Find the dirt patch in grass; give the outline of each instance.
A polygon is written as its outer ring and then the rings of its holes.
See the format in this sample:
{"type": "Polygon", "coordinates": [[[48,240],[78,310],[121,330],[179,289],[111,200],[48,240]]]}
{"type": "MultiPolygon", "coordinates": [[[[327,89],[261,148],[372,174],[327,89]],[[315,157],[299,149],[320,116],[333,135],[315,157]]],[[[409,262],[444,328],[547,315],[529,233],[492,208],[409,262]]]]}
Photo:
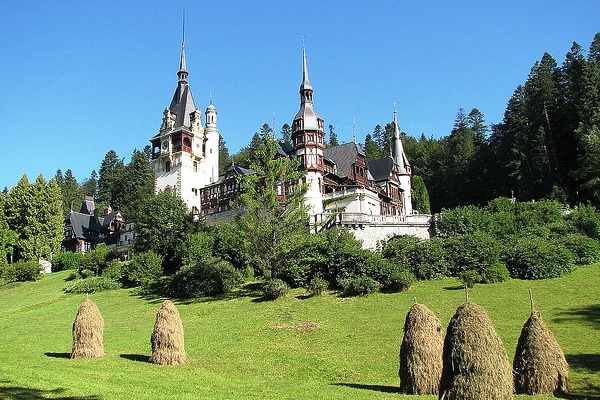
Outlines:
{"type": "Polygon", "coordinates": [[[323,323],[319,322],[304,322],[306,323],[286,324],[278,324],[271,326],[271,329],[291,329],[299,331],[311,331],[317,328],[318,327],[323,325],[323,323]]]}

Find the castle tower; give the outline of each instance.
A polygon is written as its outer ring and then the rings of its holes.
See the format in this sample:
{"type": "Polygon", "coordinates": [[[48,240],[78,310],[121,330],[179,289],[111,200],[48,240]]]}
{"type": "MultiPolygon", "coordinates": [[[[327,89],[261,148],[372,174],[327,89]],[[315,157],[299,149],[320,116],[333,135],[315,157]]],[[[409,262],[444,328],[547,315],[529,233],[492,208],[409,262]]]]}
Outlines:
{"type": "Polygon", "coordinates": [[[399,168],[399,176],[400,188],[403,190],[402,195],[402,209],[406,215],[412,214],[413,210],[412,205],[412,196],[411,191],[412,187],[411,183],[412,179],[412,169],[409,163],[406,155],[403,149],[400,130],[397,119],[395,105],[394,107],[393,127],[394,129],[392,139],[392,157],[395,163],[399,168]]]}
{"type": "Polygon", "coordinates": [[[320,214],[323,210],[322,202],[324,162],[323,157],[325,132],[324,131],[324,121],[315,110],[313,106],[313,91],[312,86],[309,81],[308,74],[305,49],[303,46],[303,80],[300,86],[300,109],[294,118],[292,125],[292,139],[296,156],[301,157],[302,165],[307,170],[306,181],[309,187],[305,197],[305,203],[310,207],[309,214],[320,214]]]}
{"type": "Polygon", "coordinates": [[[199,212],[200,208],[199,190],[208,184],[214,182],[218,179],[218,150],[219,134],[216,123],[216,109],[211,104],[207,110],[206,117],[210,119],[204,127],[202,121],[202,113],[195,105],[191,90],[187,80],[189,74],[186,67],[185,50],[185,41],[182,39],[182,45],[179,70],[177,73],[178,83],[170,105],[163,111],[163,120],[158,134],[150,139],[152,146],[152,158],[155,180],[155,189],[157,193],[166,191],[178,194],[192,211],[199,212]]]}

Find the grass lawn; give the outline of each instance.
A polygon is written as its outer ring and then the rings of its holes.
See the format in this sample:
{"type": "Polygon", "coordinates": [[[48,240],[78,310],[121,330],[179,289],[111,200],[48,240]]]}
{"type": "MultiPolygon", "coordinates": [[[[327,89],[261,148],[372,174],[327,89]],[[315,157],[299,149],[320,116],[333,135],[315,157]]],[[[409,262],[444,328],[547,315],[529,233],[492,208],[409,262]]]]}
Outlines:
{"type": "MultiPolygon", "coordinates": [[[[103,358],[70,360],[71,327],[84,295],[63,294],[62,290],[69,272],[47,275],[39,281],[0,289],[0,398],[5,399],[368,399],[435,399],[435,396],[405,396],[398,394],[398,357],[404,319],[414,297],[435,312],[445,327],[465,296],[456,279],[449,279],[416,283],[408,293],[371,295],[367,297],[343,298],[334,293],[308,299],[303,290],[296,290],[283,300],[261,302],[250,286],[229,298],[175,301],[183,321],[189,364],[179,367],[156,366],[146,362],[151,353],[150,339],[155,317],[163,299],[142,298],[125,289],[94,294],[90,297],[98,306],[105,320],[104,343],[107,354],[103,358]]],[[[503,340],[511,361],[520,331],[529,314],[528,288],[533,289],[535,305],[562,347],[570,364],[572,399],[600,399],[600,264],[578,268],[571,276],[543,281],[511,281],[494,285],[477,285],[470,291],[469,299],[485,308],[503,340]]],[[[519,399],[544,399],[552,397],[514,396],[519,399]]]]}

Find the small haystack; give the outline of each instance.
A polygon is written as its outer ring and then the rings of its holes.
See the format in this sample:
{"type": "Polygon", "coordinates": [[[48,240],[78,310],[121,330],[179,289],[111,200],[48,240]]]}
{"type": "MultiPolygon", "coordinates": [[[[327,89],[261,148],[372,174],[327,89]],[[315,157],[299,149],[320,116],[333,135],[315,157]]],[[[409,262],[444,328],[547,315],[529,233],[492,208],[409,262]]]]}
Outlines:
{"type": "Polygon", "coordinates": [[[407,314],[404,327],[404,335],[400,350],[400,367],[399,371],[400,383],[401,393],[422,395],[438,393],[442,369],[442,353],[443,349],[442,326],[440,321],[431,310],[421,304],[415,303],[407,314]]]}
{"type": "Polygon", "coordinates": [[[103,333],[104,321],[96,304],[88,298],[81,304],[74,322],[72,331],[73,339],[71,358],[90,358],[99,357],[104,355],[103,338],[103,333]]]}
{"type": "Polygon", "coordinates": [[[568,377],[569,367],[562,350],[552,333],[545,324],[539,312],[532,310],[531,316],[523,326],[518,342],[513,364],[515,376],[515,388],[517,394],[541,395],[562,394],[568,392],[568,377]]]}
{"type": "Polygon", "coordinates": [[[439,398],[445,400],[501,400],[513,398],[513,382],[512,371],[503,344],[495,330],[491,321],[483,308],[471,302],[467,302],[459,306],[447,329],[443,352],[443,368],[440,389],[439,398]]]}
{"type": "Polygon", "coordinates": [[[157,314],[153,332],[151,336],[152,352],[150,362],[161,365],[180,365],[185,364],[186,356],[184,345],[184,334],[183,327],[179,313],[174,304],[170,300],[165,300],[157,314]]]}

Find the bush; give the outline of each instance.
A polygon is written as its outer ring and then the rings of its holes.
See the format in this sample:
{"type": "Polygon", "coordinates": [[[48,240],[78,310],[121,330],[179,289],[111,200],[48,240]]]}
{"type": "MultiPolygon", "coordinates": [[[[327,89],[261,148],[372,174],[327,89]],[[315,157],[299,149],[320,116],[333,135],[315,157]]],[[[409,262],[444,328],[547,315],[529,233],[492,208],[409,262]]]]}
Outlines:
{"type": "Polygon", "coordinates": [[[90,293],[117,289],[121,287],[121,283],[113,279],[101,277],[94,277],[96,276],[86,279],[73,281],[63,288],[64,293],[90,293]]]}
{"type": "Polygon", "coordinates": [[[127,263],[123,263],[121,270],[122,278],[125,284],[131,286],[141,286],[144,288],[148,288],[160,278],[163,272],[162,265],[162,257],[153,251],[149,251],[141,253],[134,254],[131,260],[127,263]]]}
{"type": "Polygon", "coordinates": [[[474,271],[480,275],[494,264],[499,262],[501,248],[497,240],[487,233],[479,232],[478,233],[456,236],[444,240],[443,246],[446,252],[447,270],[448,275],[458,277],[463,271],[474,271]]]}
{"type": "Polygon", "coordinates": [[[94,274],[98,276],[101,275],[103,270],[107,267],[109,262],[117,257],[115,253],[111,250],[103,243],[101,243],[93,250],[89,252],[84,254],[81,258],[80,263],[80,271],[85,269],[93,271],[94,274]]]}
{"type": "Polygon", "coordinates": [[[323,279],[318,277],[313,277],[315,278],[312,278],[308,285],[307,289],[311,294],[313,296],[320,296],[322,295],[324,291],[328,289],[328,283],[327,281],[323,279]]]}
{"type": "Polygon", "coordinates": [[[272,279],[268,281],[263,285],[263,293],[265,298],[270,299],[276,299],[284,297],[289,291],[289,286],[283,281],[279,279],[272,279]]]}
{"type": "Polygon", "coordinates": [[[600,260],[600,242],[589,237],[579,234],[572,234],[560,237],[557,241],[559,244],[567,248],[575,257],[575,263],[582,265],[591,264],[600,260]]]}
{"type": "Polygon", "coordinates": [[[106,268],[102,272],[102,277],[108,278],[116,280],[121,280],[123,276],[123,265],[124,263],[116,259],[115,259],[108,262],[106,268]]]}
{"type": "Polygon", "coordinates": [[[571,224],[581,233],[591,238],[600,239],[600,215],[594,207],[590,205],[581,205],[570,212],[566,220],[571,224]]]}
{"type": "Polygon", "coordinates": [[[513,239],[513,243],[509,244],[503,256],[504,261],[510,273],[511,277],[522,279],[542,279],[559,277],[572,272],[571,263],[573,260],[573,256],[565,247],[537,238],[521,238],[513,239]]]}
{"type": "Polygon", "coordinates": [[[79,276],[83,279],[89,278],[95,276],[95,272],[93,270],[89,269],[81,269],[79,272],[79,276]]]}
{"type": "Polygon", "coordinates": [[[41,268],[37,261],[20,261],[18,262],[4,265],[0,272],[0,276],[7,282],[17,282],[34,281],[38,279],[41,275],[41,268]]]}
{"type": "Polygon", "coordinates": [[[489,232],[492,226],[493,221],[488,211],[472,205],[459,207],[451,210],[444,209],[435,220],[436,235],[440,237],[446,237],[460,235],[470,234],[481,231],[485,232],[489,232]]]}
{"type": "Polygon", "coordinates": [[[499,261],[492,265],[486,270],[481,272],[482,278],[481,283],[488,283],[486,284],[498,283],[506,281],[510,278],[510,273],[505,264],[499,261]]]}
{"type": "Polygon", "coordinates": [[[460,273],[459,273],[458,277],[462,284],[468,288],[472,288],[476,283],[480,283],[482,280],[482,276],[474,270],[467,270],[460,273]]]}
{"type": "Polygon", "coordinates": [[[360,275],[354,277],[366,276],[372,278],[380,284],[382,290],[389,292],[398,292],[408,290],[414,281],[414,276],[405,265],[399,263],[395,263],[390,260],[383,258],[376,253],[369,252],[365,254],[365,266],[360,275]]]}
{"type": "Polygon", "coordinates": [[[52,258],[52,272],[56,272],[64,270],[75,270],[79,269],[82,253],[64,252],[56,255],[52,258]]]}
{"type": "Polygon", "coordinates": [[[390,259],[394,262],[402,265],[407,266],[408,262],[408,253],[423,241],[419,238],[414,236],[407,235],[403,236],[397,236],[393,237],[383,244],[382,255],[385,259],[390,259]]]}
{"type": "Polygon", "coordinates": [[[379,289],[381,285],[377,281],[370,277],[366,276],[360,276],[353,278],[349,279],[343,282],[343,294],[346,296],[367,295],[375,292],[379,289]]]}
{"type": "Polygon", "coordinates": [[[220,259],[210,258],[211,259],[199,260],[196,264],[185,266],[175,273],[171,278],[168,287],[169,295],[176,297],[190,298],[222,294],[230,292],[243,281],[243,275],[228,262],[220,259]]]}
{"type": "Polygon", "coordinates": [[[443,239],[437,238],[433,238],[420,243],[413,249],[408,252],[407,257],[409,270],[414,274],[417,279],[438,279],[447,276],[448,273],[445,256],[445,251],[443,247],[443,239]]]}

